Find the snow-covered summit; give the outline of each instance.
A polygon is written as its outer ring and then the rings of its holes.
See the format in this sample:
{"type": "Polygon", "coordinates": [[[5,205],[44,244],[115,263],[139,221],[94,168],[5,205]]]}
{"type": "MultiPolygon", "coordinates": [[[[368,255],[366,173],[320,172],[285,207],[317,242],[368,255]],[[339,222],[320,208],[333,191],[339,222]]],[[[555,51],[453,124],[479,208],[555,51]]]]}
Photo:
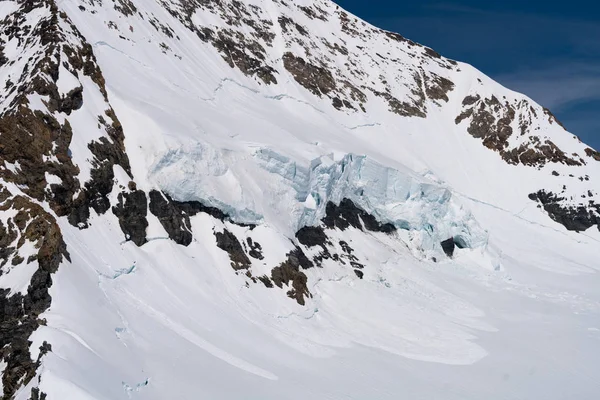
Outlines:
{"type": "Polygon", "coordinates": [[[469,65],[444,58],[434,50],[360,20],[328,0],[23,0],[0,2],[0,228],[0,279],[2,388],[5,398],[150,399],[179,398],[397,398],[402,392],[411,398],[561,398],[579,391],[578,398],[589,398],[600,389],[588,372],[598,367],[600,218],[600,155],[566,130],[549,111],[523,95],[504,88],[469,65]]]}

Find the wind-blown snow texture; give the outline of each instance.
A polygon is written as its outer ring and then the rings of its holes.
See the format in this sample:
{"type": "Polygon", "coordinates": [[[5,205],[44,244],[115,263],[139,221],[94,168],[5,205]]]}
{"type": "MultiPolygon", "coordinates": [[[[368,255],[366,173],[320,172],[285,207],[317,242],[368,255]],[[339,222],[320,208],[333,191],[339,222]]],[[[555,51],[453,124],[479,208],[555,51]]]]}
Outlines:
{"type": "Polygon", "coordinates": [[[446,59],[433,50],[363,22],[327,0],[24,0],[0,2],[0,203],[0,361],[4,399],[240,399],[353,399],[441,398],[448,399],[597,398],[600,384],[594,373],[600,366],[600,154],[579,141],[548,111],[525,96],[506,89],[468,65],[446,59]]]}

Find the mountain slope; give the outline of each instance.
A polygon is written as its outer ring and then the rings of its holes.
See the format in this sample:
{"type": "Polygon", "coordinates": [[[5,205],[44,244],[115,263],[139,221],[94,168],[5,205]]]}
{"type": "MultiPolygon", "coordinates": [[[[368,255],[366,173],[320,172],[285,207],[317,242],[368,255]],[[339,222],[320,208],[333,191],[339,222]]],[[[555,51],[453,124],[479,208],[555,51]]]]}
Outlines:
{"type": "Polygon", "coordinates": [[[0,85],[4,86],[0,124],[0,215],[3,391],[4,398],[151,399],[176,398],[389,398],[406,397],[489,398],[591,398],[600,388],[591,374],[600,356],[598,274],[600,154],[566,131],[550,112],[524,96],[504,88],[470,66],[446,58],[399,35],[372,27],[328,1],[77,0],[30,0],[1,2],[0,85]]]}

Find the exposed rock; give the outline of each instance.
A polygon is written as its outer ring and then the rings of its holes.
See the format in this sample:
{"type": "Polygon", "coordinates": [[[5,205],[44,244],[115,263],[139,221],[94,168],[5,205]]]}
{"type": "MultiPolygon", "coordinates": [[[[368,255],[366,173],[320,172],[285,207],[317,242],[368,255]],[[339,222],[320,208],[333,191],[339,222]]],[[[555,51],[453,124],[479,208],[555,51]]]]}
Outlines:
{"type": "Polygon", "coordinates": [[[187,28],[196,33],[200,39],[213,45],[219,52],[225,61],[233,68],[237,68],[248,76],[256,76],[266,84],[274,84],[278,81],[275,76],[278,72],[267,62],[267,52],[263,44],[271,46],[275,36],[272,30],[272,21],[261,8],[250,5],[234,0],[230,2],[216,1],[206,1],[184,0],[179,4],[161,3],[170,14],[181,21],[187,28]],[[192,17],[200,10],[206,10],[222,18],[228,27],[218,28],[214,26],[197,26],[192,17]],[[241,27],[243,23],[249,30],[244,34],[232,27],[241,27]]]}
{"type": "Polygon", "coordinates": [[[237,271],[250,268],[251,263],[242,246],[235,235],[226,229],[222,232],[214,232],[218,247],[228,253],[231,261],[232,268],[237,271]]]}
{"type": "Polygon", "coordinates": [[[31,389],[31,395],[30,400],[46,400],[47,395],[43,392],[40,392],[39,388],[35,387],[31,389]]]}
{"type": "Polygon", "coordinates": [[[507,100],[503,103],[494,96],[483,99],[478,95],[469,95],[462,100],[463,110],[456,118],[454,123],[459,124],[465,120],[471,121],[466,131],[474,137],[482,140],[484,146],[499,153],[507,163],[516,165],[521,164],[529,166],[542,166],[548,163],[561,163],[572,166],[584,165],[584,161],[576,154],[571,157],[566,154],[552,142],[548,139],[541,141],[539,137],[534,135],[529,136],[529,142],[510,149],[508,139],[514,134],[512,124],[518,119],[521,135],[527,134],[531,128],[532,121],[537,116],[534,108],[525,99],[515,104],[510,104],[507,100]]]}
{"type": "Polygon", "coordinates": [[[59,227],[54,218],[41,207],[23,196],[16,196],[12,198],[5,198],[0,207],[0,212],[10,208],[18,211],[8,225],[20,231],[20,239],[15,247],[20,248],[26,240],[34,243],[34,247],[38,249],[35,260],[38,264],[38,269],[34,272],[25,296],[18,293],[9,297],[10,290],[6,289],[0,289],[0,308],[2,315],[0,319],[0,359],[7,364],[2,374],[3,394],[5,399],[10,399],[21,385],[27,384],[36,374],[41,358],[46,352],[50,350],[50,346],[46,343],[40,348],[40,354],[36,360],[32,360],[29,348],[31,344],[29,337],[39,326],[41,322],[37,317],[43,312],[49,308],[51,301],[48,291],[52,283],[51,275],[56,271],[63,259],[70,259],[59,227]]]}
{"type": "Polygon", "coordinates": [[[312,297],[307,286],[307,277],[300,269],[301,265],[304,269],[303,263],[309,261],[298,247],[287,254],[287,260],[271,271],[271,279],[276,286],[283,289],[283,285],[290,286],[291,282],[291,288],[287,293],[288,297],[295,299],[300,305],[305,305],[305,297],[312,297]]]}
{"type": "Polygon", "coordinates": [[[354,271],[357,277],[361,279],[363,279],[364,275],[364,274],[361,270],[357,269],[354,269],[354,271]]]}
{"type": "Polygon", "coordinates": [[[595,225],[600,229],[600,204],[595,204],[592,200],[587,207],[582,205],[570,205],[566,198],[544,190],[528,195],[530,199],[541,203],[544,209],[553,220],[563,225],[566,229],[579,232],[584,231],[595,225]]]}
{"type": "Polygon", "coordinates": [[[169,197],[156,190],[149,191],[150,202],[149,206],[150,212],[158,218],[161,224],[172,240],[181,245],[188,246],[193,240],[189,215],[180,208],[177,203],[172,201],[169,197]]]}
{"type": "Polygon", "coordinates": [[[247,243],[250,249],[248,252],[249,255],[254,258],[259,260],[263,260],[265,258],[262,254],[262,247],[258,242],[254,242],[249,236],[247,239],[247,243]]]}
{"type": "Polygon", "coordinates": [[[389,233],[393,232],[397,229],[393,225],[388,223],[382,224],[373,216],[355,205],[351,200],[344,198],[337,207],[332,201],[328,203],[326,207],[326,215],[322,220],[325,226],[331,229],[336,228],[344,230],[351,226],[358,229],[363,230],[363,224],[366,229],[370,231],[389,233]]]}
{"type": "Polygon", "coordinates": [[[118,204],[111,209],[118,219],[121,229],[125,235],[126,239],[134,242],[137,246],[141,246],[146,243],[146,230],[148,223],[146,218],[148,209],[147,204],[147,200],[145,192],[139,190],[135,190],[130,192],[123,192],[118,195],[118,204]]]}
{"type": "Polygon", "coordinates": [[[431,77],[429,77],[425,74],[423,74],[425,78],[426,93],[429,98],[433,100],[441,100],[445,102],[449,101],[447,94],[454,89],[455,86],[453,82],[446,78],[440,76],[434,73],[430,73],[431,77]]]}
{"type": "Polygon", "coordinates": [[[273,284],[271,280],[268,276],[264,275],[257,278],[268,288],[273,288],[273,284]]]}
{"type": "Polygon", "coordinates": [[[597,161],[600,161],[600,152],[599,152],[589,147],[585,149],[585,152],[587,156],[592,158],[597,161]]]}
{"type": "Polygon", "coordinates": [[[309,63],[302,58],[295,55],[287,51],[283,56],[283,64],[286,69],[294,78],[298,83],[316,95],[320,97],[327,94],[336,89],[336,83],[330,71],[326,69],[309,63]]]}
{"type": "Polygon", "coordinates": [[[339,229],[343,231],[351,227],[361,230],[366,230],[376,232],[391,233],[396,231],[395,225],[388,223],[382,224],[373,216],[355,205],[351,200],[344,198],[339,205],[329,202],[326,206],[326,216],[321,220],[323,226],[307,226],[302,228],[296,233],[296,237],[301,244],[309,248],[319,246],[322,250],[313,256],[313,262],[309,261],[303,253],[297,255],[300,260],[306,258],[306,262],[310,263],[310,267],[314,263],[321,268],[323,260],[330,259],[343,265],[350,264],[351,268],[362,269],[365,267],[353,253],[354,251],[346,241],[339,241],[339,244],[342,249],[343,254],[338,254],[335,247],[328,237],[326,231],[323,227],[330,229],[339,229]]]}
{"type": "Polygon", "coordinates": [[[413,117],[426,118],[426,112],[417,104],[412,104],[408,102],[399,100],[387,92],[381,92],[376,90],[372,88],[369,88],[375,95],[384,99],[388,102],[389,107],[389,111],[404,117],[413,117]]]}
{"type": "Polygon", "coordinates": [[[308,247],[319,246],[325,248],[326,245],[330,243],[322,227],[317,226],[317,227],[307,226],[302,228],[296,233],[296,237],[300,243],[308,247]]]}
{"type": "Polygon", "coordinates": [[[444,252],[448,257],[452,257],[455,249],[455,242],[453,238],[449,238],[449,239],[442,241],[441,244],[442,248],[444,252]]]}

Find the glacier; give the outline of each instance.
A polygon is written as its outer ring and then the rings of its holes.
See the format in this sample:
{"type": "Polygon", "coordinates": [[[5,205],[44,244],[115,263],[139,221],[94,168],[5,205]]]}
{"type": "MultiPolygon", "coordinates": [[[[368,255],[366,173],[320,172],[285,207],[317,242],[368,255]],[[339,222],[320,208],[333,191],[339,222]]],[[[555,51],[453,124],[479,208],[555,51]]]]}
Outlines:
{"type": "Polygon", "coordinates": [[[256,199],[263,196],[270,204],[270,213],[291,216],[286,218],[283,233],[291,237],[302,227],[317,225],[324,216],[327,202],[338,204],[344,199],[348,199],[384,223],[389,223],[409,233],[412,246],[421,250],[425,256],[439,253],[441,242],[452,237],[461,248],[487,248],[488,234],[478,223],[470,211],[454,196],[449,188],[437,183],[435,177],[418,175],[407,168],[390,168],[365,155],[347,154],[331,154],[314,159],[306,166],[268,148],[255,149],[249,161],[238,159],[238,155],[224,149],[217,149],[205,143],[198,142],[159,154],[149,172],[149,180],[162,190],[178,201],[198,201],[222,210],[237,222],[248,224],[260,224],[265,222],[264,211],[257,206],[256,199]],[[260,183],[267,180],[271,183],[268,187],[260,183]],[[265,175],[265,171],[273,176],[265,175]]]}
{"type": "Polygon", "coordinates": [[[4,111],[0,116],[0,237],[2,262],[0,284],[9,336],[2,351],[3,392],[17,400],[34,398],[103,400],[222,399],[398,399],[596,399],[600,386],[595,374],[600,361],[600,230],[594,225],[577,233],[549,217],[552,210],[528,197],[542,188],[561,196],[560,206],[584,204],[588,213],[599,200],[600,156],[562,127],[548,111],[525,96],[503,87],[471,66],[448,59],[402,36],[373,27],[326,0],[273,1],[95,0],[39,0],[24,8],[22,1],[0,1],[1,43],[8,63],[0,65],[0,81],[10,94],[1,100],[0,109],[32,118],[33,135],[17,135],[4,111]],[[394,231],[371,231],[363,225],[325,226],[327,207],[346,200],[394,231]],[[83,104],[62,109],[51,102],[82,86],[83,104]],[[309,226],[318,237],[316,244],[300,240],[296,233],[309,226]],[[28,93],[15,109],[9,81],[28,93]],[[52,40],[42,40],[40,26],[57,28],[52,40]],[[151,210],[151,193],[163,200],[159,213],[151,210]],[[440,244],[450,238],[457,249],[449,256],[440,244]],[[212,213],[184,202],[197,202],[219,209],[212,213]],[[22,139],[41,138],[39,146],[23,146],[22,139]],[[171,240],[173,232],[188,234],[186,242],[171,240]],[[39,129],[59,124],[64,129],[48,133],[39,129]],[[140,235],[136,245],[124,227],[140,235]],[[28,71],[42,77],[33,86],[28,71]],[[498,139],[509,131],[513,134],[504,142],[498,139]]]}

